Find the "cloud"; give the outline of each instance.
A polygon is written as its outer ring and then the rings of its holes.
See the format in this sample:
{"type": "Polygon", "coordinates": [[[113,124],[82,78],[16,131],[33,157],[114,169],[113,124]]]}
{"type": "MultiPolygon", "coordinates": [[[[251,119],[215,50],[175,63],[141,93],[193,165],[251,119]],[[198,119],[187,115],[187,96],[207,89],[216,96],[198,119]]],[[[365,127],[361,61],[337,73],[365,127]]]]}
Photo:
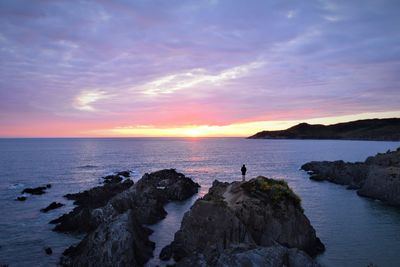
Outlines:
{"type": "Polygon", "coordinates": [[[220,126],[255,120],[289,120],[398,110],[400,78],[400,31],[399,2],[388,0],[377,1],[367,0],[361,4],[356,1],[298,1],[294,2],[257,0],[249,2],[230,0],[208,1],[109,1],[97,0],[74,3],[70,1],[37,1],[3,0],[0,4],[0,115],[0,123],[6,128],[21,126],[27,121],[48,121],[56,117],[60,123],[72,120],[83,124],[89,120],[99,120],[117,125],[152,125],[159,127],[175,124],[220,126]]]}
{"type": "Polygon", "coordinates": [[[206,84],[213,85],[217,85],[225,81],[233,80],[244,76],[249,74],[253,70],[261,67],[265,64],[261,62],[253,62],[248,64],[237,66],[232,68],[226,69],[216,74],[211,74],[205,69],[194,69],[181,73],[166,76],[159,78],[144,85],[140,87],[144,94],[153,95],[166,94],[170,94],[175,92],[179,90],[192,88],[196,86],[206,84]]]}
{"type": "Polygon", "coordinates": [[[89,111],[91,112],[96,111],[94,104],[98,101],[104,99],[110,98],[112,96],[111,95],[104,91],[88,90],[90,91],[84,91],[80,92],[78,96],[75,97],[73,104],[74,108],[75,108],[82,111],[89,111]]]}

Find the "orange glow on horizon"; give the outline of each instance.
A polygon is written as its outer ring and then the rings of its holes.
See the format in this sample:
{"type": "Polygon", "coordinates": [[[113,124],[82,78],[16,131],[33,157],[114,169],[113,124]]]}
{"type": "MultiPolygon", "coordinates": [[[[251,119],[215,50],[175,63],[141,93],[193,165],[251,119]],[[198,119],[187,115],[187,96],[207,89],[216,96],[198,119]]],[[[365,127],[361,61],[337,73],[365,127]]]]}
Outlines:
{"type": "Polygon", "coordinates": [[[259,121],[236,123],[225,125],[179,125],[170,127],[162,126],[145,125],[123,126],[113,126],[108,122],[87,124],[89,123],[68,121],[67,122],[57,121],[38,121],[12,128],[4,129],[0,129],[0,137],[99,137],[186,137],[190,138],[213,137],[246,137],[264,130],[280,130],[285,129],[302,122],[314,124],[331,124],[369,118],[383,118],[400,117],[400,110],[393,112],[367,113],[335,117],[329,117],[298,120],[283,120],[259,121]]]}

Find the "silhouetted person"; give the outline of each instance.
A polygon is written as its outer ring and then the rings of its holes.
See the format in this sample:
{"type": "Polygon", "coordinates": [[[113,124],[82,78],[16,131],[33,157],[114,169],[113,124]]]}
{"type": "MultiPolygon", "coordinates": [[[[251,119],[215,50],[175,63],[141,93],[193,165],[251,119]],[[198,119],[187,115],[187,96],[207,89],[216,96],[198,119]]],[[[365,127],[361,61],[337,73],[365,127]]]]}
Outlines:
{"type": "Polygon", "coordinates": [[[244,163],[241,169],[242,176],[242,180],[245,181],[245,177],[247,169],[244,163]]]}

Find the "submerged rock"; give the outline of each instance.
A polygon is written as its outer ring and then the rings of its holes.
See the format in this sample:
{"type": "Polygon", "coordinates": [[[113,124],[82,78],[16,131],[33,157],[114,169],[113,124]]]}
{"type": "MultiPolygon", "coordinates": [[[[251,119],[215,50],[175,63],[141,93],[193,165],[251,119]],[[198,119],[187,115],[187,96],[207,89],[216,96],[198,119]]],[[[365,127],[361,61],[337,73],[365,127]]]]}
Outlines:
{"type": "Polygon", "coordinates": [[[48,248],[45,248],[45,252],[47,255],[51,255],[53,252],[51,248],[50,247],[46,247],[48,248]]]}
{"type": "Polygon", "coordinates": [[[315,180],[316,176],[321,181],[326,180],[337,184],[348,185],[347,189],[351,189],[358,190],[357,193],[362,196],[378,199],[392,205],[400,205],[400,148],[395,151],[388,151],[385,153],[379,153],[375,156],[369,157],[363,162],[349,163],[342,161],[335,161],[331,162],[327,161],[315,161],[304,164],[301,168],[308,172],[312,172],[310,179],[315,180]]]}
{"type": "Polygon", "coordinates": [[[163,261],[172,257],[178,262],[193,254],[203,254],[206,258],[216,254],[211,258],[220,257],[226,249],[243,245],[266,247],[280,244],[290,248],[297,248],[305,251],[310,255],[316,255],[324,250],[324,246],[316,235],[314,229],[303,212],[298,196],[294,194],[284,181],[278,181],[260,176],[247,182],[222,183],[215,180],[207,195],[201,199],[197,200],[190,210],[184,216],[180,229],[175,235],[174,241],[162,250],[160,257],[163,261]]]}
{"type": "Polygon", "coordinates": [[[26,193],[34,195],[41,195],[45,193],[46,193],[46,189],[50,187],[44,186],[40,186],[42,187],[30,188],[26,188],[21,192],[22,194],[26,193]]]}
{"type": "Polygon", "coordinates": [[[44,208],[39,211],[46,213],[51,210],[59,208],[63,206],[64,206],[64,204],[56,202],[52,202],[50,205],[45,208],[44,208]]]}
{"type": "Polygon", "coordinates": [[[20,196],[19,198],[18,196],[16,200],[19,201],[24,201],[28,198],[24,196],[20,196]]]}

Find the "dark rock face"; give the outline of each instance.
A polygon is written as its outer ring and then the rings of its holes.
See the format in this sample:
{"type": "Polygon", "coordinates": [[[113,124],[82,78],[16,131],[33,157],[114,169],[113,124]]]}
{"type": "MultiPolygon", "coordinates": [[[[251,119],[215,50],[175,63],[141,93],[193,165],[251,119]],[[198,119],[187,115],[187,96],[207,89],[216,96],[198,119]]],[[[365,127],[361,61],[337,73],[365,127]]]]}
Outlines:
{"type": "Polygon", "coordinates": [[[27,198],[24,196],[20,196],[19,198],[18,196],[16,200],[19,201],[25,201],[27,198]]]}
{"type": "MultiPolygon", "coordinates": [[[[168,260],[171,256],[177,261],[185,261],[188,256],[196,254],[203,254],[206,258],[216,254],[211,258],[220,257],[227,249],[244,244],[261,247],[270,247],[278,243],[290,248],[296,248],[306,251],[310,256],[324,251],[324,246],[316,236],[315,231],[304,214],[300,204],[300,200],[283,181],[277,181],[263,177],[258,177],[247,182],[222,183],[215,181],[207,194],[201,199],[197,200],[190,210],[184,216],[180,229],[176,234],[173,242],[162,250],[160,258],[168,260]]],[[[207,259],[208,264],[214,265],[207,259]]]]}
{"type": "Polygon", "coordinates": [[[110,200],[108,204],[101,208],[94,210],[92,214],[96,224],[98,224],[112,216],[122,213],[129,209],[132,209],[140,224],[153,224],[164,218],[167,214],[163,207],[168,201],[184,200],[192,196],[198,192],[199,185],[183,175],[183,174],[177,172],[173,169],[163,170],[144,175],[134,186],[110,200]]]}
{"type": "Polygon", "coordinates": [[[252,267],[266,266],[271,267],[280,267],[284,266],[297,267],[319,267],[320,265],[313,260],[310,256],[300,250],[294,248],[290,249],[286,247],[277,244],[269,247],[265,247],[246,245],[235,246],[225,250],[221,253],[212,253],[208,255],[200,254],[194,254],[185,258],[176,265],[178,267],[190,266],[194,267],[198,266],[221,267],[241,266],[252,267]]]}
{"type": "Polygon", "coordinates": [[[34,195],[41,195],[45,193],[46,193],[46,189],[50,187],[44,186],[40,186],[42,187],[30,188],[26,188],[21,192],[22,194],[26,193],[34,195]]]}
{"type": "Polygon", "coordinates": [[[105,184],[102,189],[90,190],[79,195],[67,195],[71,199],[76,199],[75,203],[80,205],[70,213],[59,218],[63,229],[69,230],[79,230],[89,232],[84,240],[75,247],[71,247],[65,251],[60,263],[65,266],[142,266],[152,255],[154,245],[148,238],[152,231],[142,224],[154,224],[166,216],[166,212],[163,207],[168,201],[187,199],[197,192],[199,186],[190,179],[172,169],[169,170],[163,170],[149,174],[145,174],[137,183],[106,199],[102,196],[99,201],[95,201],[96,196],[102,195],[105,187],[115,186],[119,184],[105,184]],[[86,207],[78,209],[82,206],[86,207]]]}
{"type": "Polygon", "coordinates": [[[301,123],[285,130],[273,131],[263,131],[249,137],[251,139],[335,139],[358,140],[368,140],[391,141],[400,141],[400,118],[390,118],[388,119],[375,119],[361,120],[349,122],[330,125],[312,125],[305,123],[301,123]]]}
{"type": "Polygon", "coordinates": [[[62,216],[50,222],[52,224],[57,224],[53,230],[63,232],[87,232],[93,230],[98,226],[94,224],[91,215],[92,210],[104,206],[114,196],[126,190],[132,186],[133,182],[129,179],[121,183],[112,183],[97,187],[78,193],[65,195],[66,198],[70,200],[75,200],[74,204],[79,205],[69,213],[62,216]]]}
{"type": "Polygon", "coordinates": [[[122,181],[122,180],[121,176],[117,175],[109,175],[103,178],[104,179],[104,183],[108,184],[113,183],[118,183],[122,181]]]}
{"type": "Polygon", "coordinates": [[[96,230],[90,233],[79,243],[77,247],[71,247],[65,251],[61,259],[61,266],[142,266],[152,255],[152,251],[154,248],[154,243],[148,240],[149,229],[142,226],[136,221],[130,210],[115,217],[109,222],[105,224],[101,224],[96,230]]]}
{"type": "Polygon", "coordinates": [[[304,164],[301,168],[306,171],[310,172],[310,179],[318,181],[322,181],[327,180],[334,183],[344,185],[350,185],[355,188],[360,188],[364,184],[367,173],[367,169],[363,163],[346,163],[342,160],[330,162],[326,161],[318,162],[315,161],[304,164]]]}
{"type": "Polygon", "coordinates": [[[56,202],[52,202],[50,205],[45,208],[44,208],[39,211],[46,213],[51,210],[59,208],[63,206],[64,206],[64,204],[56,202]]]}
{"type": "Polygon", "coordinates": [[[311,174],[310,179],[325,180],[335,183],[344,185],[348,185],[348,189],[356,189],[359,195],[381,200],[392,205],[400,205],[400,148],[395,151],[389,151],[383,154],[378,154],[373,157],[368,157],[364,162],[350,163],[339,161],[330,162],[326,161],[319,162],[315,161],[304,164],[301,168],[311,174]]]}

